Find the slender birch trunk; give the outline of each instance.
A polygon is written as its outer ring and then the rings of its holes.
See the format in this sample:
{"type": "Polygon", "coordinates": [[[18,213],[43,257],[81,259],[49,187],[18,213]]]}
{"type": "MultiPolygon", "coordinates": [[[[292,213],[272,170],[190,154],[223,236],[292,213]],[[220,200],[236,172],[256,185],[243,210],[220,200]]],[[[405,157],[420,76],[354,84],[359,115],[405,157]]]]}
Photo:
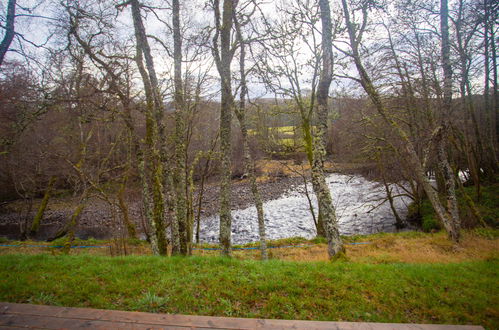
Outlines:
{"type": "Polygon", "coordinates": [[[326,155],[326,137],[328,125],[328,102],[329,88],[332,81],[333,67],[332,36],[332,28],[330,7],[328,0],[319,0],[320,12],[322,27],[322,69],[317,90],[317,102],[316,109],[317,121],[316,134],[314,141],[312,172],[312,179],[315,183],[313,186],[317,197],[319,206],[328,244],[328,254],[331,259],[345,253],[342,241],[339,232],[335,209],[333,203],[331,194],[325,178],[324,169],[324,163],[326,155]]]}
{"type": "Polygon", "coordinates": [[[174,93],[175,115],[175,153],[174,184],[176,195],[176,216],[178,224],[180,239],[180,253],[185,255],[190,254],[192,237],[189,237],[189,226],[187,214],[186,187],[186,173],[185,154],[186,150],[185,137],[184,102],[183,97],[182,68],[182,39],[180,27],[180,7],[179,0],[172,0],[172,20],[173,30],[174,50],[173,54],[174,60],[174,93]]]}
{"type": "Polygon", "coordinates": [[[217,67],[221,80],[221,102],[220,125],[221,172],[220,193],[220,234],[219,239],[222,246],[222,255],[231,256],[231,205],[230,207],[231,193],[231,126],[232,112],[234,104],[231,86],[231,71],[230,67],[233,56],[233,51],[231,48],[231,33],[235,6],[238,2],[231,0],[223,0],[223,13],[220,13],[219,0],[214,0],[214,8],[216,29],[213,41],[214,45],[213,50],[217,67]],[[218,44],[220,38],[220,47],[218,44]]]}
{"type": "Polygon", "coordinates": [[[252,156],[248,140],[248,132],[246,120],[246,99],[248,91],[246,81],[245,55],[246,57],[245,44],[241,31],[241,27],[235,15],[234,20],[237,36],[240,46],[240,59],[239,63],[240,67],[240,77],[241,81],[239,107],[234,107],[236,116],[238,120],[242,136],[243,146],[243,153],[245,161],[245,165],[251,187],[253,198],[257,212],[258,225],[261,255],[262,260],[267,260],[268,256],[266,240],[264,212],[262,198],[257,183],[257,178],[255,162],[252,156]]]}

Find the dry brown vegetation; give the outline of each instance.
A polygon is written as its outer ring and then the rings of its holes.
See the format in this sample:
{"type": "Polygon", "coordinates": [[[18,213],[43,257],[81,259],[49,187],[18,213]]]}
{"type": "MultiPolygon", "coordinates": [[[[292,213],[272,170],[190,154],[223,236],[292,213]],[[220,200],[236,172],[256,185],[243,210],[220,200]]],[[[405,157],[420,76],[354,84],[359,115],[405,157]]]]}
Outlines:
{"type": "MultiPolygon", "coordinates": [[[[485,261],[499,258],[499,239],[481,236],[473,231],[465,231],[462,242],[456,247],[449,241],[445,232],[430,233],[408,232],[365,236],[358,242],[365,242],[370,244],[348,244],[353,240],[359,240],[354,238],[346,238],[347,260],[351,262],[376,264],[381,263],[451,263],[481,260],[485,261]]],[[[272,259],[307,262],[328,261],[327,245],[323,243],[316,244],[309,242],[294,248],[274,248],[269,250],[269,255],[272,259]]],[[[70,254],[115,255],[119,255],[118,250],[123,251],[116,248],[116,241],[98,241],[87,245],[98,245],[111,246],[103,248],[72,249],[70,254]]],[[[60,249],[55,249],[48,246],[46,247],[4,247],[0,248],[0,254],[13,254],[17,253],[30,254],[46,253],[51,254],[61,254],[60,249]]],[[[144,242],[134,244],[127,244],[127,254],[136,255],[151,255],[150,246],[144,242]]],[[[234,250],[233,257],[240,259],[249,259],[260,260],[260,250],[234,250]]],[[[203,256],[216,256],[220,252],[216,250],[207,250],[195,249],[193,254],[203,256]]],[[[40,245],[40,242],[23,242],[27,245],[40,245]]]]}
{"type": "MultiPolygon", "coordinates": [[[[464,233],[462,243],[455,249],[444,232],[440,233],[420,235],[413,238],[409,238],[395,234],[388,234],[375,238],[366,238],[365,242],[370,242],[370,244],[354,245],[346,245],[348,261],[364,263],[393,263],[397,262],[408,263],[447,263],[494,259],[499,257],[499,240],[484,238],[470,232],[464,233]]],[[[328,261],[327,244],[313,244],[315,245],[295,248],[284,248],[272,249],[270,255],[275,259],[291,261],[328,261]]],[[[258,259],[258,251],[235,251],[233,256],[243,259],[258,259]]],[[[199,251],[195,254],[212,255],[212,251],[199,251]]]]}
{"type": "MultiPolygon", "coordinates": [[[[289,177],[297,177],[310,171],[310,165],[306,162],[291,160],[260,159],[257,163],[257,166],[259,170],[259,174],[258,181],[261,182],[272,180],[276,177],[282,176],[289,177]]],[[[362,174],[369,176],[373,170],[374,172],[377,164],[363,163],[358,163],[336,162],[326,161],[324,165],[325,171],[330,172],[342,173],[349,174],[353,173],[362,174]]]]}

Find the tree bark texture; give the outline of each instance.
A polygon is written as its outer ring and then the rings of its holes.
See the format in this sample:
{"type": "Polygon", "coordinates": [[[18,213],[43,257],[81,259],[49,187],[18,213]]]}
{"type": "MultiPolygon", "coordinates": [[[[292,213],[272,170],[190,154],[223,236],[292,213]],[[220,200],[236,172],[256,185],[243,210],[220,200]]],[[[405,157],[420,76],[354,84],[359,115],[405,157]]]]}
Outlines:
{"type": "Polygon", "coordinates": [[[151,203],[149,208],[146,212],[150,222],[152,232],[151,239],[154,254],[167,255],[167,247],[164,218],[165,213],[163,185],[164,181],[164,174],[161,153],[161,138],[163,108],[159,94],[158,83],[150,48],[148,42],[140,11],[140,3],[136,0],[130,0],[137,47],[136,61],[144,86],[146,97],[147,108],[146,115],[146,155],[145,160],[148,162],[144,164],[145,179],[151,183],[148,190],[144,192],[146,201],[148,198],[151,203]]]}
{"type": "Polygon", "coordinates": [[[16,0],[9,0],[7,7],[7,11],[5,29],[5,34],[3,39],[0,45],[0,67],[2,66],[6,53],[7,53],[15,35],[15,24],[16,0]]]}
{"type": "Polygon", "coordinates": [[[222,248],[222,255],[231,256],[231,210],[230,206],[231,194],[231,122],[234,103],[231,86],[231,71],[230,66],[232,61],[233,55],[231,48],[231,34],[233,19],[234,5],[238,3],[233,0],[224,0],[221,24],[220,21],[219,0],[214,0],[215,12],[215,19],[217,24],[215,41],[217,44],[215,47],[217,52],[216,56],[217,68],[219,72],[221,80],[221,98],[220,131],[221,167],[220,198],[220,233],[219,238],[222,248]],[[218,58],[218,36],[220,36],[220,52],[218,58]]]}
{"type": "Polygon", "coordinates": [[[187,216],[186,187],[186,162],[185,154],[186,150],[185,137],[185,129],[182,72],[182,39],[180,27],[180,7],[179,0],[172,0],[172,14],[174,49],[173,55],[174,59],[174,93],[175,115],[175,156],[174,181],[176,200],[176,218],[178,222],[180,245],[180,253],[185,255],[190,254],[192,237],[189,234],[189,220],[187,216]]]}
{"type": "Polygon", "coordinates": [[[328,0],[319,0],[320,12],[322,27],[322,69],[317,90],[317,98],[316,113],[317,119],[316,134],[314,138],[313,160],[312,167],[312,177],[314,190],[318,201],[320,213],[320,217],[322,221],[328,242],[328,252],[330,259],[334,258],[340,253],[344,253],[344,247],[339,232],[335,209],[333,203],[331,194],[325,178],[324,169],[324,163],[326,155],[326,137],[328,125],[328,102],[329,88],[332,81],[333,69],[332,34],[332,26],[330,8],[328,0]]]}

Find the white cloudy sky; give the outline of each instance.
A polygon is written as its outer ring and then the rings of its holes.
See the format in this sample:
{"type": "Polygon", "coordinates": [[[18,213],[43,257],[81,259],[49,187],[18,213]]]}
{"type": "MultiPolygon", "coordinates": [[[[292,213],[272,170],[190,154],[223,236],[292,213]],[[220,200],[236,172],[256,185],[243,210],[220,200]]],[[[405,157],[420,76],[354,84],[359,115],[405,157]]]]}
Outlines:
{"type": "MultiPolygon", "coordinates": [[[[50,19],[19,16],[16,20],[16,31],[30,41],[36,44],[43,44],[50,35],[51,37],[46,47],[53,49],[59,48],[64,45],[65,37],[53,26],[56,22],[51,19],[59,19],[62,14],[62,8],[58,4],[60,0],[18,0],[18,13],[24,14],[29,13],[19,7],[34,8],[30,14],[48,17],[50,19]],[[51,36],[54,31],[59,32],[51,36]]],[[[196,35],[202,28],[213,24],[213,13],[205,8],[205,0],[192,0],[188,1],[181,1],[183,20],[186,35],[196,35]]],[[[125,9],[115,15],[115,38],[122,40],[133,39],[133,28],[129,9],[125,9]]],[[[168,45],[172,45],[172,37],[165,25],[156,18],[152,13],[146,15],[146,26],[147,32],[161,39],[168,45]]],[[[266,15],[267,19],[279,21],[287,8],[286,3],[294,0],[261,0],[262,12],[266,15]]],[[[154,52],[155,62],[158,71],[163,78],[168,79],[171,75],[172,60],[157,43],[151,40],[154,52]]],[[[208,70],[213,77],[218,77],[217,72],[208,53],[202,61],[185,63],[184,68],[188,67],[194,71],[198,70],[208,70]]],[[[155,11],[160,18],[166,22],[171,22],[171,13],[168,0],[145,0],[147,4],[167,8],[155,11]]],[[[332,88],[336,90],[347,90],[353,94],[358,94],[360,89],[357,84],[347,79],[335,79],[332,88]]],[[[303,40],[294,40],[297,52],[301,54],[297,58],[301,65],[309,60],[312,55],[303,40]]],[[[44,52],[25,41],[16,40],[12,45],[13,49],[19,50],[22,43],[24,50],[35,58],[44,52]]],[[[264,86],[251,77],[250,96],[254,97],[259,96],[271,97],[272,95],[266,92],[264,86]]],[[[379,27],[368,32],[367,39],[374,43],[386,39],[386,32],[379,27]]],[[[344,67],[336,66],[335,71],[348,75],[356,75],[355,69],[351,65],[344,67]]],[[[304,90],[310,88],[309,82],[311,75],[310,70],[304,70],[302,80],[304,90]]],[[[0,0],[0,19],[5,22],[5,17],[7,0],[0,0]]],[[[118,0],[97,0],[104,6],[112,7],[118,0]]],[[[7,59],[19,59],[15,52],[9,52],[7,59]]],[[[340,40],[334,44],[340,48],[345,49],[345,44],[340,40]]],[[[236,73],[238,66],[236,57],[233,62],[233,68],[236,73]]],[[[218,88],[216,83],[209,90],[212,94],[218,88]]],[[[332,1],[332,6],[338,5],[337,1],[332,1]]],[[[251,60],[248,60],[248,66],[252,65],[251,60]]],[[[316,38],[321,38],[316,32],[316,38]]],[[[320,23],[316,26],[320,30],[320,23]]],[[[434,50],[438,54],[438,47],[434,50]]],[[[338,51],[338,57],[342,56],[338,51]]]]}

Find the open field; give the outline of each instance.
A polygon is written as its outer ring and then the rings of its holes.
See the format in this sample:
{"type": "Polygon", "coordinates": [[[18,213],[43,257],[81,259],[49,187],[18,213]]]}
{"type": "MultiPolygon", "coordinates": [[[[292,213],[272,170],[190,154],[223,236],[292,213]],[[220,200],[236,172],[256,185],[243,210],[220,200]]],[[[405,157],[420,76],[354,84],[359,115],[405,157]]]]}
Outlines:
{"type": "Polygon", "coordinates": [[[22,255],[0,255],[0,301],[138,311],[244,317],[349,321],[479,324],[491,329],[499,327],[498,292],[497,283],[499,264],[497,260],[442,264],[407,264],[403,263],[369,264],[346,262],[294,262],[273,260],[266,262],[210,257],[174,257],[170,258],[147,256],[110,257],[83,255],[78,256],[22,255]]]}

